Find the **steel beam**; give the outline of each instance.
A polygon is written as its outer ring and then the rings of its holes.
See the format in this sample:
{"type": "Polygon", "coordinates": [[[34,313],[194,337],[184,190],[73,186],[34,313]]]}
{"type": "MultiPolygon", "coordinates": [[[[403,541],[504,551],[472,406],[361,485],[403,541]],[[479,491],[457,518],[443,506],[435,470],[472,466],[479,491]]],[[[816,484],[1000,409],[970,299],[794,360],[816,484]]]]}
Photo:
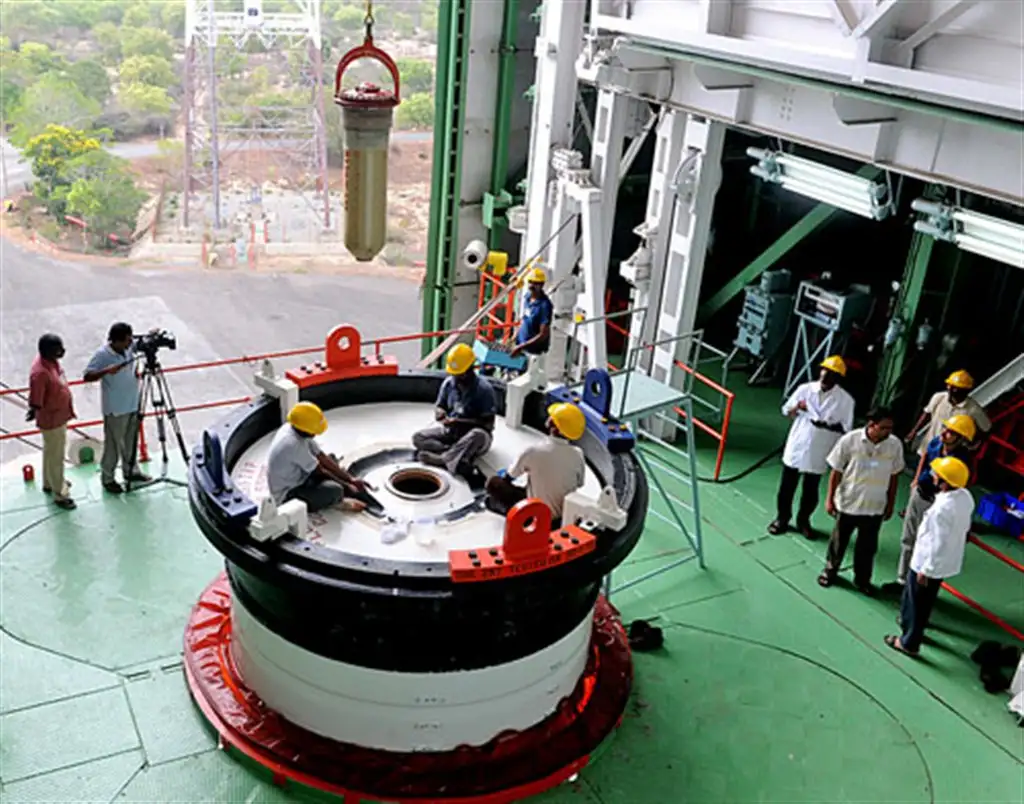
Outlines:
{"type": "MultiPolygon", "coordinates": [[[[774,265],[805,238],[829,220],[841,210],[826,204],[820,204],[815,207],[782,235],[753,261],[744,268],[731,280],[702,304],[698,312],[698,320],[702,327],[712,315],[720,310],[749,284],[774,265]]],[[[883,171],[873,166],[864,166],[856,173],[860,177],[874,179],[883,171]]]]}

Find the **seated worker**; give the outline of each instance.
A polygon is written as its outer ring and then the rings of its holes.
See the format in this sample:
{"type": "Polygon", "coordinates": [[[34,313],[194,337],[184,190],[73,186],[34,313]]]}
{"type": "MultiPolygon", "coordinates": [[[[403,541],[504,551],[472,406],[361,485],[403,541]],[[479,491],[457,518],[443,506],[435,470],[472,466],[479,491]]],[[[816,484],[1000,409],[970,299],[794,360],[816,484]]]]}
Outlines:
{"type": "Polygon", "coordinates": [[[966,464],[970,457],[968,446],[977,434],[973,418],[964,414],[957,414],[944,421],[942,431],[926,445],[926,453],[921,456],[911,486],[911,490],[904,517],[896,582],[885,586],[886,591],[901,591],[906,581],[917,535],[922,519],[933,503],[938,492],[938,482],[931,468],[933,461],[945,457],[956,458],[966,464]]]}
{"type": "Polygon", "coordinates": [[[369,487],[363,480],[355,477],[339,466],[336,459],[322,450],[314,438],[327,430],[327,421],[321,409],[311,402],[300,402],[294,406],[287,416],[287,423],[279,428],[272,441],[267,460],[268,487],[275,503],[279,505],[293,499],[299,499],[306,503],[307,511],[311,513],[340,504],[344,510],[361,511],[367,505],[359,500],[345,499],[346,493],[357,494],[365,492],[369,487]]]}
{"type": "Polygon", "coordinates": [[[444,468],[453,474],[461,469],[464,473],[470,471],[478,457],[486,452],[491,444],[496,412],[495,394],[490,384],[479,377],[474,369],[475,357],[472,348],[465,344],[456,344],[446,355],[446,370],[449,375],[442,384],[437,398],[435,415],[438,425],[414,433],[412,440],[418,462],[444,468]]]}
{"type": "Polygon", "coordinates": [[[546,353],[550,345],[550,330],[553,314],[553,304],[543,289],[547,278],[545,271],[539,267],[534,267],[527,275],[529,294],[516,340],[516,344],[509,354],[514,357],[524,353],[538,355],[546,353]]]}
{"type": "Polygon", "coordinates": [[[560,522],[564,497],[584,485],[585,477],[585,460],[582,450],[570,442],[577,441],[584,434],[586,427],[585,414],[576,406],[565,402],[549,406],[545,425],[549,438],[542,443],[528,447],[517,459],[509,471],[492,477],[487,481],[488,507],[492,510],[504,514],[517,503],[528,498],[536,498],[545,503],[551,511],[553,524],[560,522]],[[526,473],[527,484],[524,488],[512,481],[526,473]]]}

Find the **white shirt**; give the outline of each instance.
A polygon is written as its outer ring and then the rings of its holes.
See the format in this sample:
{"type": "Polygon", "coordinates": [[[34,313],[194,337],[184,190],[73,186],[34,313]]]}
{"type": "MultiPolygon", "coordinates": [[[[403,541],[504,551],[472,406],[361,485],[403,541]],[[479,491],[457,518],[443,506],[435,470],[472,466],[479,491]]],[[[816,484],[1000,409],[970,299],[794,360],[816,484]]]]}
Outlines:
{"type": "Polygon", "coordinates": [[[868,438],[866,428],[861,428],[842,436],[828,456],[828,464],[843,475],[835,492],[834,504],[840,513],[858,516],[876,516],[884,514],[888,500],[888,492],[893,476],[900,474],[905,467],[902,442],[891,434],[877,445],[868,438]]]}
{"type": "Polygon", "coordinates": [[[313,438],[303,436],[288,423],[279,428],[272,441],[267,460],[267,478],[269,491],[276,504],[280,505],[288,492],[302,485],[318,465],[318,458],[322,450],[313,438]]]}
{"type": "Polygon", "coordinates": [[[560,519],[565,496],[583,485],[585,478],[585,459],[581,449],[564,440],[549,437],[546,441],[526,449],[509,470],[509,475],[515,478],[528,474],[528,496],[542,501],[550,508],[553,518],[560,519]]]}
{"type": "Polygon", "coordinates": [[[812,421],[819,420],[831,424],[840,424],[846,433],[852,428],[855,404],[852,396],[837,385],[826,391],[821,390],[820,380],[799,385],[782,407],[783,416],[788,416],[797,409],[798,402],[804,401],[808,410],[798,412],[789,432],[783,454],[784,465],[806,473],[821,475],[828,470],[827,457],[842,434],[813,426],[812,421]]]}
{"type": "Polygon", "coordinates": [[[971,493],[965,489],[938,492],[934,502],[925,513],[919,526],[910,565],[912,571],[932,579],[942,580],[957,575],[961,570],[968,533],[971,526],[975,504],[971,493]]]}

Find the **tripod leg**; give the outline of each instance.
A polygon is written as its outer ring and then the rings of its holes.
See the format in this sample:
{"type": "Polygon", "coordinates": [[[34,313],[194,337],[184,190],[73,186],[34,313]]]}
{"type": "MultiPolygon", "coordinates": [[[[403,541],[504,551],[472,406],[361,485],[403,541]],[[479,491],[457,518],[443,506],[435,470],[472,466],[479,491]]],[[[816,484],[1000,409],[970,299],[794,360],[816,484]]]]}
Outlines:
{"type": "Polygon", "coordinates": [[[169,419],[185,464],[188,465],[189,461],[189,452],[184,439],[177,416],[176,409],[171,398],[169,386],[167,382],[165,374],[161,370],[158,375],[157,379],[161,387],[161,391],[166,404],[166,412],[169,419]]]}

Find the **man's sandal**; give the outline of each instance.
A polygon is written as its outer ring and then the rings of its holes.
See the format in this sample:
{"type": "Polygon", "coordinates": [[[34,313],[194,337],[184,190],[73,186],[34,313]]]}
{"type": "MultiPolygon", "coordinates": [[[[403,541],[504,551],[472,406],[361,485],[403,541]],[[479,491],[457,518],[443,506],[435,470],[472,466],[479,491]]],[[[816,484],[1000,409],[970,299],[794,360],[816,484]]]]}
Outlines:
{"type": "Polygon", "coordinates": [[[900,642],[899,637],[894,635],[889,635],[884,638],[885,644],[894,650],[912,658],[917,658],[919,654],[917,651],[909,651],[904,648],[900,642]]]}

